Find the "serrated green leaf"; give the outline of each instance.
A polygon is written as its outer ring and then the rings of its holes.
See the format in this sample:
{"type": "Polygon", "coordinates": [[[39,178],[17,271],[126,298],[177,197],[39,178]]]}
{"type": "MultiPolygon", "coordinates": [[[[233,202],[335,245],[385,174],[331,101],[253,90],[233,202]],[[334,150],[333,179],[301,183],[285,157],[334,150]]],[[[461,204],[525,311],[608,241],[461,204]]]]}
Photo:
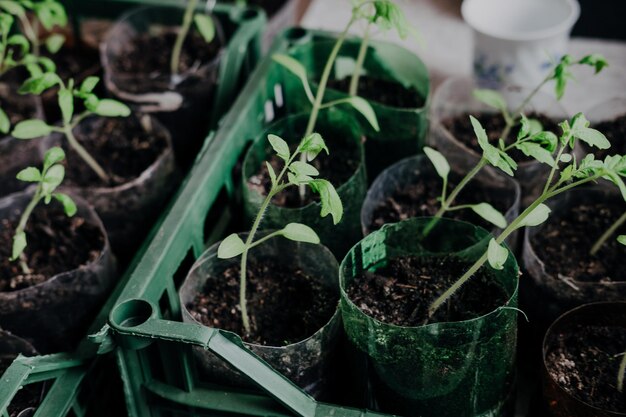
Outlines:
{"type": "Polygon", "coordinates": [[[221,259],[228,259],[240,255],[244,252],[246,248],[245,244],[241,238],[237,234],[233,233],[224,239],[220,244],[218,248],[218,252],[217,256],[221,259]]]}
{"type": "Polygon", "coordinates": [[[46,151],[44,157],[44,161],[43,172],[45,172],[52,166],[64,160],[65,158],[65,153],[62,148],[55,146],[46,151]]]}
{"type": "Polygon", "coordinates": [[[338,224],[341,220],[343,216],[343,205],[339,196],[335,188],[329,181],[321,179],[315,179],[309,183],[309,185],[313,191],[319,194],[322,208],[320,213],[321,217],[325,217],[330,214],[332,216],[334,224],[338,224]]]}
{"type": "Polygon", "coordinates": [[[519,140],[528,136],[529,136],[530,132],[530,123],[528,118],[523,114],[521,114],[521,117],[520,122],[521,126],[517,136],[518,141],[519,140]]]}
{"type": "Polygon", "coordinates": [[[64,35],[60,34],[52,34],[46,38],[45,43],[47,50],[52,54],[56,54],[63,46],[66,40],[64,35]]]}
{"type": "Polygon", "coordinates": [[[373,129],[377,132],[379,132],[380,128],[377,117],[372,107],[368,101],[360,97],[356,96],[351,96],[353,97],[346,98],[345,102],[349,104],[365,118],[373,129]]]}
{"type": "Polygon", "coordinates": [[[503,112],[507,112],[507,105],[506,101],[502,95],[498,92],[494,90],[488,89],[475,89],[473,93],[474,98],[490,107],[494,108],[503,112]]]}
{"type": "Polygon", "coordinates": [[[544,204],[540,204],[526,216],[526,218],[522,220],[518,227],[532,227],[537,226],[543,223],[548,219],[551,212],[550,208],[544,204]]]}
{"type": "Polygon", "coordinates": [[[542,131],[531,134],[529,141],[535,143],[539,144],[550,152],[554,152],[558,144],[558,137],[554,133],[546,131],[542,131]]]}
{"type": "Polygon", "coordinates": [[[14,235],[13,240],[11,261],[15,261],[20,257],[27,245],[26,234],[23,232],[19,232],[14,235]]]}
{"type": "Polygon", "coordinates": [[[497,166],[500,159],[500,154],[497,148],[489,143],[488,137],[486,132],[479,121],[475,117],[470,115],[470,120],[476,137],[480,147],[483,151],[483,155],[492,165],[497,166]]]}
{"type": "Polygon", "coordinates": [[[552,167],[555,163],[554,159],[549,151],[545,149],[540,145],[536,143],[528,142],[522,142],[524,143],[517,144],[516,148],[522,152],[527,156],[531,157],[540,162],[548,165],[552,167]]]}
{"type": "Polygon", "coordinates": [[[305,162],[299,161],[295,161],[289,166],[289,170],[299,177],[304,176],[315,176],[319,175],[319,171],[313,166],[305,162]]]}
{"type": "Polygon", "coordinates": [[[481,203],[479,204],[473,205],[470,207],[474,212],[487,221],[502,229],[506,228],[507,222],[503,214],[502,214],[496,209],[491,205],[487,203],[481,203]]]}
{"type": "Polygon", "coordinates": [[[597,130],[592,128],[584,127],[585,128],[573,129],[573,136],[581,140],[591,146],[594,146],[600,149],[608,149],[612,146],[604,134],[597,130]]]}
{"type": "Polygon", "coordinates": [[[72,198],[65,194],[61,193],[54,193],[52,196],[63,205],[66,216],[71,217],[75,215],[77,211],[77,207],[75,203],[72,198]]]}
{"type": "Polygon", "coordinates": [[[295,241],[316,244],[320,244],[320,238],[312,228],[303,224],[297,223],[289,223],[282,229],[281,234],[286,238],[295,241]]]}
{"type": "Polygon", "coordinates": [[[42,120],[27,120],[18,123],[11,134],[14,137],[18,139],[31,139],[48,135],[52,132],[52,127],[48,125],[42,120]]]}
{"type": "Polygon", "coordinates": [[[40,182],[42,178],[41,173],[38,168],[32,167],[28,167],[22,170],[15,176],[18,180],[26,182],[40,182]]]}
{"type": "Polygon", "coordinates": [[[70,125],[74,110],[74,97],[71,91],[67,89],[63,88],[58,91],[58,104],[61,110],[63,123],[66,125],[70,125]]]}
{"type": "Polygon", "coordinates": [[[425,154],[433,165],[438,175],[443,179],[447,179],[450,171],[450,167],[447,160],[441,153],[434,149],[427,146],[423,148],[425,154]]]}
{"type": "Polygon", "coordinates": [[[98,115],[105,117],[125,117],[130,116],[131,112],[130,108],[123,103],[116,100],[108,99],[100,99],[95,107],[94,112],[98,115]]]}
{"type": "Polygon", "coordinates": [[[324,141],[322,137],[319,133],[313,133],[307,137],[303,139],[299,147],[299,152],[302,152],[306,154],[306,158],[309,162],[315,159],[323,149],[329,155],[329,150],[324,141]]]}
{"type": "Polygon", "coordinates": [[[274,151],[279,157],[285,161],[289,161],[291,154],[287,142],[278,136],[273,134],[269,134],[268,139],[274,151]]]}
{"type": "Polygon", "coordinates": [[[10,125],[10,120],[8,116],[5,111],[0,108],[0,132],[4,134],[8,134],[10,130],[11,126],[10,125]]]}
{"type": "Polygon", "coordinates": [[[497,243],[497,241],[493,238],[489,241],[488,252],[488,261],[490,265],[493,269],[499,270],[503,269],[509,254],[508,250],[504,247],[497,243]]]}
{"type": "Polygon", "coordinates": [[[194,21],[197,29],[207,44],[208,43],[212,42],[215,37],[215,27],[214,23],[212,19],[209,15],[199,13],[194,16],[194,21]]]}

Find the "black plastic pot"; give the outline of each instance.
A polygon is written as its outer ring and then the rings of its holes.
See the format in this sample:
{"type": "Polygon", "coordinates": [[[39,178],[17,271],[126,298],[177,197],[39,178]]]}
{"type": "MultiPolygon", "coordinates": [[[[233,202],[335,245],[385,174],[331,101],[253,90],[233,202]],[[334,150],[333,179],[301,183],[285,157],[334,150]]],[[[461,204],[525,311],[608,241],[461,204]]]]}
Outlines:
{"type": "MultiPolygon", "coordinates": [[[[334,390],[336,344],[341,327],[340,315],[337,308],[332,317],[324,326],[302,341],[282,346],[273,346],[245,343],[245,346],[303,389],[317,398],[324,398],[334,390]]],[[[308,275],[316,279],[335,294],[337,303],[339,298],[337,282],[338,263],[331,253],[325,246],[295,242],[279,237],[267,241],[249,252],[249,262],[260,262],[264,259],[278,259],[301,270],[308,275]]],[[[206,251],[196,262],[187,276],[180,289],[180,299],[184,322],[200,324],[192,315],[188,306],[198,294],[205,292],[210,279],[222,276],[222,272],[229,268],[240,264],[240,257],[225,259],[216,258],[219,241],[206,251]]],[[[231,369],[219,358],[205,349],[194,348],[195,356],[211,382],[243,387],[252,386],[246,377],[231,369]]],[[[245,239],[246,233],[239,236],[245,239]]]]}
{"type": "MultiPolygon", "coordinates": [[[[184,8],[155,6],[137,9],[122,16],[112,28],[101,45],[101,59],[104,67],[106,88],[117,98],[133,105],[142,113],[152,113],[170,130],[177,159],[184,166],[190,166],[208,134],[210,119],[210,111],[216,91],[220,62],[224,54],[223,45],[223,33],[219,20],[212,18],[216,29],[216,39],[212,42],[217,42],[221,49],[212,61],[180,74],[181,81],[173,86],[171,73],[143,74],[121,72],[117,70],[117,63],[141,35],[159,30],[163,33],[168,32],[176,32],[184,14],[184,8]],[[138,91],[141,85],[146,86],[138,91]]],[[[145,51],[164,55],[167,51],[145,51]]]]}
{"type": "MultiPolygon", "coordinates": [[[[154,162],[135,179],[114,187],[99,186],[95,187],[85,187],[71,184],[72,178],[68,176],[61,188],[74,195],[78,195],[92,205],[103,222],[113,250],[118,258],[124,262],[130,260],[158,217],[178,185],[181,177],[176,164],[169,131],[151,115],[131,115],[144,120],[141,124],[150,134],[164,138],[167,144],[154,162]]],[[[65,138],[60,134],[53,134],[41,141],[40,150],[42,154],[51,147],[57,145],[68,146],[65,138]]],[[[97,122],[99,118],[87,118],[73,131],[80,141],[81,131],[91,129],[88,125],[97,122]]]]}
{"type": "MultiPolygon", "coordinates": [[[[83,200],[73,196],[78,208],[77,216],[99,229],[103,237],[103,245],[99,250],[99,255],[93,262],[73,270],[55,275],[36,285],[10,292],[0,292],[0,326],[6,330],[32,341],[34,346],[42,353],[68,349],[83,336],[83,332],[96,314],[116,280],[115,261],[110,249],[104,226],[93,209],[83,200]]],[[[22,192],[0,199],[0,219],[17,219],[32,197],[31,192],[22,192]]],[[[6,227],[3,223],[0,228],[6,227]]]]}
{"type": "MultiPolygon", "coordinates": [[[[626,328],[626,302],[601,302],[584,305],[569,311],[561,316],[551,325],[546,334],[543,343],[543,390],[545,407],[549,416],[554,417],[624,417],[626,413],[617,412],[600,409],[578,398],[562,386],[549,372],[549,352],[559,340],[559,335],[578,329],[582,326],[605,326],[626,328]]],[[[616,366],[615,371],[616,377],[618,368],[616,366]]]]}

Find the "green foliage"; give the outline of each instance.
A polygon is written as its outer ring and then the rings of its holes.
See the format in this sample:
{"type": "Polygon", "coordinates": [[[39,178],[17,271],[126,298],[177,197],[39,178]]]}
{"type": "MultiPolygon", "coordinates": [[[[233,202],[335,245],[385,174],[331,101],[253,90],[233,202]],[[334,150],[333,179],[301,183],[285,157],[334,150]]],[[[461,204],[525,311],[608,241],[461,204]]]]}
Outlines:
{"type": "Polygon", "coordinates": [[[172,77],[177,77],[180,64],[180,58],[182,51],[182,47],[191,27],[194,22],[198,33],[202,36],[206,43],[210,43],[214,40],[216,33],[215,25],[213,21],[212,17],[202,12],[195,12],[198,5],[198,0],[189,0],[185,9],[182,22],[175,41],[170,60],[170,69],[172,77]]]}
{"type": "Polygon", "coordinates": [[[402,9],[394,1],[388,0],[352,0],[353,10],[353,18],[357,20],[364,20],[376,26],[383,31],[395,30],[402,39],[406,38],[411,33],[416,34],[410,26],[402,9]]]}
{"type": "Polygon", "coordinates": [[[498,270],[502,270],[508,258],[508,250],[500,244],[493,238],[489,241],[487,256],[488,254],[488,262],[492,268],[498,270]]]}
{"type": "Polygon", "coordinates": [[[619,237],[618,235],[617,241],[621,244],[626,246],[626,235],[620,235],[619,237]]]}

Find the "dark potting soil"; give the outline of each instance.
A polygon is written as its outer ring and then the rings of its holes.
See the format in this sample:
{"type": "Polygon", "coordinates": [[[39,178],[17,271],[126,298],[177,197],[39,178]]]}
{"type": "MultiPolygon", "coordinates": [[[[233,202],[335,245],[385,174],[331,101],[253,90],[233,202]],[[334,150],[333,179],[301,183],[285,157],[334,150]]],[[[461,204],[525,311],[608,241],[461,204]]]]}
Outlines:
{"type": "MultiPolygon", "coordinates": [[[[248,5],[252,6],[256,6],[262,8],[270,18],[289,0],[248,0],[248,5]]],[[[231,0],[227,0],[228,3],[233,3],[236,1],[231,0]]]]}
{"type": "MultiPolygon", "coordinates": [[[[330,139],[328,142],[333,144],[329,156],[323,150],[314,161],[310,162],[320,173],[319,178],[328,179],[337,189],[354,175],[359,166],[360,161],[357,154],[352,148],[348,148],[344,142],[330,139]]],[[[295,186],[291,186],[274,197],[273,204],[283,207],[290,208],[296,208],[303,207],[312,202],[319,200],[318,196],[307,187],[305,199],[301,200],[299,193],[299,188],[295,186]]],[[[256,190],[263,195],[267,195],[271,187],[271,182],[266,165],[263,163],[256,175],[253,176],[248,179],[248,185],[251,189],[256,190]]],[[[284,161],[273,153],[269,161],[277,174],[284,168],[284,161]]],[[[291,150],[292,152],[297,148],[294,145],[291,150]]]]}
{"type": "MultiPolygon", "coordinates": [[[[410,87],[406,87],[397,82],[387,80],[368,76],[360,76],[357,90],[357,94],[361,97],[387,106],[401,108],[419,108],[423,107],[425,103],[424,99],[416,89],[410,87]]],[[[330,80],[328,86],[337,90],[342,91],[347,93],[349,90],[351,78],[347,77],[340,80],[330,80]]]]}
{"type": "Polygon", "coordinates": [[[99,53],[97,49],[89,48],[68,48],[64,47],[55,54],[44,54],[53,60],[57,67],[58,74],[64,82],[73,77],[77,83],[80,83],[80,76],[84,76],[88,72],[94,72],[88,75],[97,75],[98,70],[101,66],[99,53]]]}
{"type": "Polygon", "coordinates": [[[603,159],[608,155],[613,155],[617,154],[622,155],[626,154],[626,113],[612,120],[596,124],[594,128],[605,134],[605,135],[611,144],[610,148],[606,150],[600,150],[594,147],[593,149],[596,159],[603,159]]]}
{"type": "Polygon", "coordinates": [[[624,205],[599,203],[593,204],[580,205],[564,211],[555,211],[539,233],[534,236],[531,242],[535,251],[544,264],[547,272],[555,277],[565,277],[584,282],[610,282],[623,280],[625,263],[624,258],[624,247],[617,242],[616,236],[626,233],[626,226],[622,226],[613,237],[609,239],[595,256],[589,254],[590,249],[597,240],[624,212],[624,205]]]}
{"type": "Polygon", "coordinates": [[[26,228],[28,245],[25,251],[27,264],[31,271],[30,274],[24,274],[18,262],[10,262],[13,235],[19,220],[19,216],[15,220],[1,219],[0,241],[0,292],[12,292],[41,283],[60,273],[73,270],[96,260],[100,254],[104,245],[104,237],[99,228],[87,222],[78,215],[68,219],[59,203],[53,201],[49,206],[40,205],[33,211],[26,228]]]}
{"type": "MultiPolygon", "coordinates": [[[[431,177],[424,177],[421,181],[399,190],[379,204],[374,210],[371,222],[369,226],[370,231],[378,230],[385,224],[394,223],[411,218],[425,216],[434,216],[442,204],[437,200],[441,195],[442,182],[439,178],[431,177]]],[[[512,204],[495,197],[503,193],[498,190],[480,186],[480,183],[475,182],[462,191],[455,201],[453,205],[470,204],[475,204],[487,201],[504,215],[512,204]]],[[[444,217],[465,221],[489,230],[493,229],[494,225],[486,221],[469,209],[454,211],[448,211],[444,217]]],[[[453,178],[449,186],[449,190],[453,189],[460,178],[453,178]]]]}
{"type": "Polygon", "coordinates": [[[132,115],[125,118],[91,118],[82,122],[79,128],[74,130],[75,137],[109,175],[110,181],[106,183],[88,166],[73,148],[64,140],[63,147],[67,154],[66,166],[67,170],[67,183],[83,186],[115,186],[129,182],[138,177],[156,161],[167,146],[167,140],[163,133],[155,134],[154,130],[145,128],[141,123],[149,123],[150,119],[147,117],[140,119],[132,115]]]}
{"type": "Polygon", "coordinates": [[[0,106],[5,112],[9,118],[12,127],[21,121],[28,119],[34,118],[36,115],[36,109],[32,106],[32,102],[30,102],[23,100],[11,100],[11,97],[7,97],[3,95],[0,96],[0,106]]]}
{"type": "Polygon", "coordinates": [[[617,390],[617,383],[618,371],[622,356],[616,356],[626,352],[626,329],[622,327],[577,325],[565,332],[553,336],[546,358],[546,363],[548,371],[552,377],[559,385],[576,398],[603,410],[621,413],[626,413],[626,396],[617,390]]]}
{"type": "MultiPolygon", "coordinates": [[[[170,74],[170,64],[171,52],[176,40],[177,32],[170,30],[157,35],[141,34],[130,41],[126,42],[120,58],[113,62],[115,72],[139,75],[145,75],[142,83],[126,83],[123,87],[132,93],[137,93],[169,89],[169,84],[161,85],[155,80],[161,76],[170,74]]],[[[190,32],[183,45],[180,59],[179,72],[184,73],[191,69],[210,63],[218,54],[220,50],[220,42],[214,41],[208,44],[197,32],[190,32]]]]}
{"type": "Polygon", "coordinates": [[[231,331],[241,335],[244,341],[261,345],[282,346],[304,340],[312,335],[327,323],[336,311],[339,296],[313,277],[294,267],[280,263],[272,259],[265,259],[261,262],[257,261],[250,261],[247,268],[247,305],[251,328],[251,334],[245,334],[241,321],[239,305],[239,287],[240,269],[238,265],[228,268],[219,276],[210,278],[202,292],[187,307],[195,319],[207,326],[231,331]]]}
{"type": "MultiPolygon", "coordinates": [[[[482,155],[482,150],[479,145],[476,137],[469,117],[471,113],[467,113],[456,117],[442,120],[442,124],[456,139],[475,152],[482,155]]],[[[501,135],[506,125],[506,123],[502,115],[498,113],[481,113],[474,115],[480,122],[487,133],[489,141],[496,146],[501,135]]],[[[530,119],[538,120],[543,126],[543,130],[552,132],[559,136],[561,131],[557,123],[543,114],[531,113],[525,115],[530,119]]],[[[509,153],[516,162],[524,162],[533,160],[533,158],[527,156],[517,149],[512,149],[509,153]]],[[[511,131],[507,138],[504,138],[507,145],[513,143],[519,131],[520,125],[516,125],[511,131]]]]}
{"type": "MultiPolygon", "coordinates": [[[[453,257],[407,257],[390,258],[387,264],[375,270],[356,277],[348,289],[349,298],[365,313],[383,322],[400,326],[421,326],[427,318],[429,306],[469,269],[472,264],[453,257]]],[[[484,266],[443,306],[434,315],[428,322],[447,322],[467,320],[484,315],[505,304],[509,298],[504,290],[495,280],[484,266]]]]}

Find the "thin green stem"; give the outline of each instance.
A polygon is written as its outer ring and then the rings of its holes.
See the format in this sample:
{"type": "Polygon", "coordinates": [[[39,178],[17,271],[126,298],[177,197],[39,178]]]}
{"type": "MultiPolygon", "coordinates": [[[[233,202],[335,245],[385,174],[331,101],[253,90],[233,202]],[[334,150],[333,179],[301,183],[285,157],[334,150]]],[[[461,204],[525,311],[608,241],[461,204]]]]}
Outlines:
{"type": "Polygon", "coordinates": [[[358,90],[359,80],[362,72],[363,66],[367,52],[369,43],[370,31],[372,23],[371,21],[368,21],[362,39],[354,69],[351,79],[349,89],[349,96],[357,96],[358,90]]]}
{"type": "Polygon", "coordinates": [[[626,211],[623,214],[616,222],[612,224],[610,228],[605,231],[599,239],[595,242],[590,251],[590,254],[594,257],[610,237],[614,235],[617,230],[626,222],[626,211]]]}
{"type": "Polygon", "coordinates": [[[17,16],[19,19],[24,31],[24,35],[28,38],[32,45],[33,55],[40,57],[40,43],[39,38],[38,31],[32,26],[30,21],[26,15],[17,16]]]}
{"type": "Polygon", "coordinates": [[[173,78],[177,75],[180,63],[180,58],[183,45],[191,26],[193,19],[193,15],[198,3],[198,0],[189,0],[183,19],[183,21],[177,36],[172,52],[170,63],[170,71],[173,78]]]}
{"type": "Polygon", "coordinates": [[[560,146],[560,148],[555,159],[555,163],[554,164],[551,168],[548,178],[545,185],[544,186],[543,191],[544,195],[549,189],[557,169],[558,169],[559,162],[566,148],[565,146],[560,146]]]}
{"type": "Polygon", "coordinates": [[[105,182],[109,182],[109,177],[102,167],[98,163],[78,141],[75,137],[73,133],[72,129],[70,125],[63,127],[63,131],[70,145],[100,178],[105,182]]]}
{"type": "MultiPolygon", "coordinates": [[[[42,187],[40,182],[37,187],[37,188],[33,197],[23,212],[21,216],[15,231],[15,236],[20,234],[25,233],[25,229],[29,219],[34,209],[42,198],[41,191],[42,187]]],[[[28,274],[31,272],[22,253],[20,255],[20,266],[24,274],[28,274]]]]}

